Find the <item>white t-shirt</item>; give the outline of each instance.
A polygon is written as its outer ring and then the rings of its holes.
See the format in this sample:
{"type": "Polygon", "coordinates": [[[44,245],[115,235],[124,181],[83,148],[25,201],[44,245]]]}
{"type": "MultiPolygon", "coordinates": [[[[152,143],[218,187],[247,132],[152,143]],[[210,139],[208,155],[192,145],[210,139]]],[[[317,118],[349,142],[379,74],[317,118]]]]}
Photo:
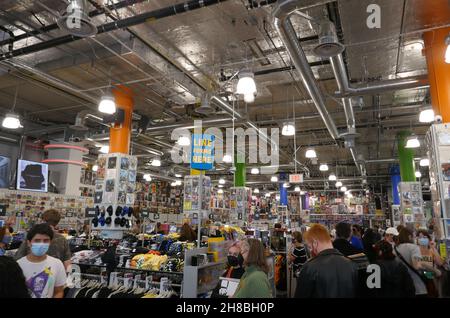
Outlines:
{"type": "MultiPolygon", "coordinates": [[[[421,257],[421,254],[419,246],[411,243],[404,243],[397,246],[397,250],[411,266],[414,260],[420,261],[421,257]]],[[[425,285],[420,277],[407,266],[408,270],[413,281],[415,286],[416,291],[416,295],[420,295],[427,294],[427,290],[425,285]]]]}
{"type": "Polygon", "coordinates": [[[65,285],[67,277],[63,263],[58,259],[47,255],[46,259],[39,263],[30,262],[25,256],[17,261],[23,272],[26,279],[26,283],[30,292],[31,298],[53,298],[55,287],[60,287],[65,285]]]}

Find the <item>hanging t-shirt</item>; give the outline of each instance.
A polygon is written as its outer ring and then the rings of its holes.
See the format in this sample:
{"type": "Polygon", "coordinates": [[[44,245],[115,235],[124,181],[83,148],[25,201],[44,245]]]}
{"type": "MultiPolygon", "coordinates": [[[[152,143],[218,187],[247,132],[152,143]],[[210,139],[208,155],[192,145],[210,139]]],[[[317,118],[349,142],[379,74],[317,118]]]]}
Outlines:
{"type": "Polygon", "coordinates": [[[30,262],[25,256],[17,261],[24,274],[29,291],[32,298],[53,298],[54,288],[64,286],[66,282],[66,272],[63,263],[58,259],[47,255],[46,259],[39,263],[30,262]]]}

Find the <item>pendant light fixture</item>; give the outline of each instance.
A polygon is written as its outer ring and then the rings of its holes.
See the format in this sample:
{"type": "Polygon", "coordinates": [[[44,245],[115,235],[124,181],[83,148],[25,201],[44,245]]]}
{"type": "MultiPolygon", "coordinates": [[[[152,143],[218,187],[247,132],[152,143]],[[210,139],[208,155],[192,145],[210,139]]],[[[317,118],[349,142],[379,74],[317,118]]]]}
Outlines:
{"type": "Polygon", "coordinates": [[[434,121],[435,117],[434,110],[432,109],[425,109],[420,112],[419,118],[419,122],[424,123],[430,123],[434,121]]]}
{"type": "Polygon", "coordinates": [[[415,177],[417,178],[421,178],[422,175],[420,171],[416,171],[415,173],[415,177]]]}
{"type": "Polygon", "coordinates": [[[257,168],[252,168],[251,170],[251,174],[255,175],[259,174],[259,169],[257,168]]]}
{"type": "Polygon", "coordinates": [[[312,148],[310,148],[306,150],[305,157],[308,158],[312,159],[313,158],[317,158],[317,156],[315,150],[312,148]]]}
{"type": "Polygon", "coordinates": [[[191,142],[189,137],[187,136],[180,136],[177,142],[178,142],[178,145],[183,146],[189,146],[191,142]]]}
{"type": "Polygon", "coordinates": [[[222,185],[226,183],[225,179],[221,178],[219,180],[219,184],[223,184],[222,185]]]}
{"type": "Polygon", "coordinates": [[[328,181],[336,181],[337,179],[335,174],[333,172],[332,174],[330,174],[328,179],[330,180],[328,181]]]}
{"type": "Polygon", "coordinates": [[[293,122],[288,122],[284,124],[282,128],[282,135],[285,136],[291,136],[295,135],[295,126],[293,122]]]}
{"type": "Polygon", "coordinates": [[[341,181],[337,181],[335,185],[337,189],[338,188],[343,186],[341,185],[343,185],[341,181]]]}
{"type": "Polygon", "coordinates": [[[154,158],[151,163],[151,165],[157,167],[161,166],[161,160],[158,158],[154,158]]]}
{"type": "Polygon", "coordinates": [[[290,186],[291,185],[287,182],[286,181],[283,185],[284,188],[289,188],[290,186]]]}
{"type": "Polygon", "coordinates": [[[116,105],[114,96],[109,92],[102,96],[102,97],[98,106],[98,108],[99,112],[107,114],[114,114],[116,111],[116,105]]]}
{"type": "Polygon", "coordinates": [[[409,137],[408,138],[405,147],[406,148],[419,148],[420,146],[420,142],[415,134],[413,134],[409,137]]]}
{"type": "Polygon", "coordinates": [[[256,86],[254,79],[254,73],[250,72],[248,69],[244,69],[246,70],[241,71],[238,76],[239,80],[237,85],[236,94],[240,94],[245,96],[247,95],[248,96],[252,95],[254,98],[254,93],[255,95],[257,91],[256,86]]]}
{"type": "Polygon", "coordinates": [[[270,193],[266,193],[265,196],[267,198],[268,198],[272,195],[270,193]]]}
{"type": "Polygon", "coordinates": [[[92,171],[95,172],[99,171],[98,170],[98,165],[93,165],[92,167],[92,171]]]}
{"type": "Polygon", "coordinates": [[[150,182],[152,179],[150,174],[144,174],[143,177],[145,181],[150,182]]]}
{"type": "Polygon", "coordinates": [[[420,162],[420,166],[425,167],[425,166],[429,166],[429,159],[425,158],[423,159],[421,159],[420,162]]]}
{"type": "Polygon", "coordinates": [[[272,176],[271,178],[271,182],[278,182],[278,177],[276,176],[272,176]]]}
{"type": "Polygon", "coordinates": [[[320,171],[328,171],[329,169],[327,164],[321,164],[319,168],[320,171]]]}
{"type": "Polygon", "coordinates": [[[339,189],[343,192],[346,192],[347,191],[347,187],[343,186],[339,189]]]}
{"type": "Polygon", "coordinates": [[[299,186],[296,186],[294,190],[296,192],[301,192],[301,190],[299,186]]]}
{"type": "Polygon", "coordinates": [[[223,158],[223,162],[226,163],[230,163],[232,162],[232,158],[231,155],[227,154],[225,154],[223,158]]]}
{"type": "Polygon", "coordinates": [[[13,106],[10,113],[7,113],[2,122],[2,127],[9,129],[15,129],[22,128],[19,115],[15,114],[14,111],[16,105],[18,92],[18,88],[16,88],[15,96],[14,99],[13,106]]]}
{"type": "Polygon", "coordinates": [[[221,189],[220,189],[216,192],[219,194],[223,194],[223,190],[221,189]]]}
{"type": "Polygon", "coordinates": [[[255,100],[255,96],[252,92],[251,94],[245,94],[244,97],[244,101],[248,104],[253,103],[255,100]]]}
{"type": "Polygon", "coordinates": [[[175,174],[175,177],[178,178],[182,178],[182,175],[180,174],[175,174]]]}
{"type": "Polygon", "coordinates": [[[255,188],[253,192],[256,194],[259,194],[260,192],[258,188],[255,188]]]}

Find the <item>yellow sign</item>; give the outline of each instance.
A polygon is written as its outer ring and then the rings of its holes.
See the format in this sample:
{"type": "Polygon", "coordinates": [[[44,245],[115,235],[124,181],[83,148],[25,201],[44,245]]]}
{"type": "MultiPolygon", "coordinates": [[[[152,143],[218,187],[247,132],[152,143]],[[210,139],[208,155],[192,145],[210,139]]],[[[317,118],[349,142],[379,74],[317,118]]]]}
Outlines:
{"type": "Polygon", "coordinates": [[[192,202],[190,201],[184,201],[184,210],[191,210],[192,208],[192,202]]]}
{"type": "Polygon", "coordinates": [[[440,255],[444,260],[447,256],[447,253],[446,244],[444,243],[440,243],[439,247],[440,249],[440,255]]]}

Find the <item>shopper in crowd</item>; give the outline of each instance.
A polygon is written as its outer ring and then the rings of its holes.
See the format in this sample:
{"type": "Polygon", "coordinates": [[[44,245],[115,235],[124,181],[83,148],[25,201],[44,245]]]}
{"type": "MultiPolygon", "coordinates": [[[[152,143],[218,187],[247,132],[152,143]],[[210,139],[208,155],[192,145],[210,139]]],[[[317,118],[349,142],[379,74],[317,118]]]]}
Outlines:
{"type": "MultiPolygon", "coordinates": [[[[62,261],[67,272],[71,271],[70,270],[71,260],[72,255],[67,239],[61,234],[57,233],[56,228],[61,218],[60,214],[56,209],[51,209],[44,212],[42,216],[43,221],[51,227],[54,233],[53,238],[49,247],[47,254],[62,261]]],[[[15,255],[16,260],[22,258],[30,253],[29,244],[24,240],[15,255]]]]}
{"type": "Polygon", "coordinates": [[[197,236],[195,232],[190,226],[188,223],[184,223],[180,231],[180,236],[179,240],[182,241],[194,242],[197,238],[197,236]]]}
{"type": "Polygon", "coordinates": [[[308,259],[306,246],[303,243],[303,237],[301,232],[296,231],[292,233],[292,240],[293,248],[289,256],[289,259],[292,264],[293,274],[294,272],[294,277],[298,278],[301,269],[308,259]]]}
{"type": "Polygon", "coordinates": [[[24,275],[20,267],[15,260],[9,257],[4,256],[0,256],[0,299],[11,298],[30,298],[24,275]]]}
{"type": "MultiPolygon", "coordinates": [[[[237,241],[232,243],[228,250],[227,261],[227,268],[225,272],[220,276],[223,277],[235,279],[241,279],[245,271],[243,267],[244,260],[242,254],[241,255],[240,243],[241,242],[237,241]]],[[[213,291],[211,297],[212,298],[227,297],[220,294],[221,282],[220,280],[218,284],[213,291]]]]}
{"type": "Polygon", "coordinates": [[[421,261],[425,269],[424,274],[429,278],[427,279],[433,280],[434,286],[436,289],[435,293],[437,294],[437,290],[439,285],[438,281],[442,274],[438,267],[444,266],[444,262],[436,249],[436,245],[427,230],[419,230],[417,233],[417,243],[419,247],[421,255],[421,261]]]}
{"type": "Polygon", "coordinates": [[[233,298],[269,298],[273,297],[267,274],[269,269],[267,263],[262,242],[256,239],[247,239],[241,242],[241,253],[244,260],[244,264],[245,272],[242,277],[233,298]]]}
{"type": "Polygon", "coordinates": [[[352,227],[352,233],[351,237],[350,242],[353,246],[360,250],[364,250],[364,248],[362,240],[362,229],[359,225],[355,224],[352,227]]]}
{"type": "Polygon", "coordinates": [[[428,295],[427,286],[421,276],[420,270],[422,272],[424,264],[421,261],[422,257],[419,246],[414,243],[413,237],[413,233],[409,228],[404,227],[400,230],[398,238],[399,244],[394,249],[395,253],[406,266],[415,285],[415,289],[416,297],[425,297],[428,295]]]}
{"type": "Polygon", "coordinates": [[[376,236],[376,240],[377,242],[381,240],[382,238],[381,231],[382,233],[382,231],[378,225],[375,225],[374,228],[374,232],[376,236]]]}
{"type": "Polygon", "coordinates": [[[387,298],[394,298],[415,297],[415,286],[406,266],[393,254],[393,245],[386,240],[382,240],[375,244],[376,256],[376,262],[380,267],[381,278],[380,283],[380,288],[376,288],[374,289],[376,297],[387,298]]]}
{"type": "Polygon", "coordinates": [[[395,242],[398,241],[398,237],[399,233],[396,228],[392,227],[389,227],[386,231],[384,236],[384,240],[389,243],[393,246],[397,243],[395,242]]]}
{"type": "Polygon", "coordinates": [[[54,231],[52,227],[46,223],[42,223],[34,226],[27,234],[27,242],[30,252],[27,256],[21,258],[17,261],[23,272],[30,293],[33,298],[62,298],[64,293],[64,287],[66,280],[66,273],[63,263],[58,259],[51,256],[47,255],[48,250],[51,242],[54,237],[54,231]]]}
{"type": "Polygon", "coordinates": [[[298,298],[344,298],[355,297],[355,295],[358,279],[356,265],[350,260],[343,256],[338,250],[333,247],[328,230],[322,225],[318,224],[314,224],[304,235],[303,237],[311,254],[312,258],[304,264],[299,276],[295,296],[298,298]]]}
{"type": "Polygon", "coordinates": [[[8,226],[4,226],[0,228],[0,256],[1,256],[5,255],[7,246],[9,245],[12,240],[12,237],[8,226]]]}
{"type": "Polygon", "coordinates": [[[376,252],[374,247],[377,242],[377,236],[374,231],[374,230],[370,228],[365,231],[365,232],[362,239],[363,243],[364,251],[368,258],[370,263],[374,263],[376,260],[376,252]]]}
{"type": "Polygon", "coordinates": [[[337,238],[333,241],[333,245],[335,249],[336,249],[340,252],[345,256],[355,255],[356,254],[363,253],[363,249],[358,248],[350,243],[350,241],[352,234],[351,226],[349,223],[341,222],[336,225],[336,236],[337,238]]]}

